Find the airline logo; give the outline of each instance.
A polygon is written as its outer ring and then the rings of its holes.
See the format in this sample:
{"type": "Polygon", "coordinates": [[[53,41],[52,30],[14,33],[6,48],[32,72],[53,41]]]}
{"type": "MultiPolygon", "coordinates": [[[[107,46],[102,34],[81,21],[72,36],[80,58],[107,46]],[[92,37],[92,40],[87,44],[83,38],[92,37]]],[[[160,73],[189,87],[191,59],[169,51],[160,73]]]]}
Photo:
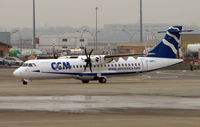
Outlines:
{"type": "Polygon", "coordinates": [[[71,66],[69,62],[52,62],[51,64],[51,68],[54,70],[64,70],[71,69],[71,66]]]}

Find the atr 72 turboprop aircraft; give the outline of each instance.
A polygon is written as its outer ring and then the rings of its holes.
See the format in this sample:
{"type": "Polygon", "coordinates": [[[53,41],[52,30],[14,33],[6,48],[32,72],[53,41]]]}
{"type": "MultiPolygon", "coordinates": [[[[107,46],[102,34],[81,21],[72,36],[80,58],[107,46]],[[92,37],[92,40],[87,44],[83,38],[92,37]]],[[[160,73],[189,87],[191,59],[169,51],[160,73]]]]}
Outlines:
{"type": "Polygon", "coordinates": [[[107,78],[115,76],[124,76],[136,75],[145,72],[149,72],[180,63],[184,61],[181,59],[176,59],[179,45],[180,47],[180,32],[189,32],[192,30],[182,30],[182,26],[172,26],[166,31],[166,34],[163,40],[144,56],[135,58],[132,56],[136,56],[140,54],[115,55],[91,55],[93,51],[92,49],[89,54],[87,52],[85,48],[85,55],[76,56],[76,57],[72,56],[68,56],[64,58],[60,59],[35,60],[26,61],[23,65],[13,72],[14,76],[22,79],[23,84],[27,84],[29,80],[40,79],[63,79],[72,78],[80,80],[84,83],[89,83],[90,80],[97,80],[101,83],[107,83],[107,78]]]}

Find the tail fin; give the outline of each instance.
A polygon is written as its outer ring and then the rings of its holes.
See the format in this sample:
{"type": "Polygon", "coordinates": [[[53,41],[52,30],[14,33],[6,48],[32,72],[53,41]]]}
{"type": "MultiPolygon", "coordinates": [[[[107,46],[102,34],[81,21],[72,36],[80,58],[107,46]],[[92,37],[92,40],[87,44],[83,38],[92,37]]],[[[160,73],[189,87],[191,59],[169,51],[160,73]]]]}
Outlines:
{"type": "Polygon", "coordinates": [[[171,27],[167,30],[167,31],[165,36],[163,40],[150,51],[148,52],[150,53],[154,53],[151,55],[146,56],[148,57],[152,57],[169,58],[176,58],[177,53],[179,44],[180,42],[180,33],[182,30],[182,26],[173,26],[171,27]]]}

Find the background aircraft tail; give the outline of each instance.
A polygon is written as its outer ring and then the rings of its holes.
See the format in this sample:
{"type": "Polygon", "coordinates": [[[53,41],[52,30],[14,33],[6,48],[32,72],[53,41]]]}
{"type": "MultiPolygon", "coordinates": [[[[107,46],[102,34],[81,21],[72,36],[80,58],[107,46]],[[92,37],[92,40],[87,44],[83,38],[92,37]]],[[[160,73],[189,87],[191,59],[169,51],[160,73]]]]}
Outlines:
{"type": "Polygon", "coordinates": [[[166,32],[166,34],[163,40],[150,51],[147,53],[152,53],[152,54],[147,56],[147,57],[151,57],[168,58],[176,58],[177,52],[178,52],[178,48],[180,43],[180,32],[182,32],[182,26],[173,26],[169,28],[166,32]]]}

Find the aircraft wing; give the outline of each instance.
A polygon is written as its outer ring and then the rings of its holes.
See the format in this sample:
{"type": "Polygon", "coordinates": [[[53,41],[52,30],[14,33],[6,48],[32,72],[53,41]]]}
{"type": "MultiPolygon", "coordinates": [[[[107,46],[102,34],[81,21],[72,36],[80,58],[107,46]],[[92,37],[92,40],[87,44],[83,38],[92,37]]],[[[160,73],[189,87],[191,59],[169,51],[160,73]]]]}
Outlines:
{"type": "Polygon", "coordinates": [[[145,53],[140,53],[138,54],[124,54],[110,55],[105,55],[104,58],[105,61],[112,61],[113,60],[117,61],[120,59],[118,58],[123,58],[125,60],[129,59],[127,58],[129,57],[133,56],[132,57],[144,56],[152,54],[153,53],[149,53],[143,54],[145,53]]]}
{"type": "MultiPolygon", "coordinates": [[[[147,54],[117,54],[117,55],[106,55],[104,58],[116,58],[116,57],[144,56],[144,55],[147,55],[147,54]]],[[[149,54],[148,54],[149,55],[149,54]]]]}

